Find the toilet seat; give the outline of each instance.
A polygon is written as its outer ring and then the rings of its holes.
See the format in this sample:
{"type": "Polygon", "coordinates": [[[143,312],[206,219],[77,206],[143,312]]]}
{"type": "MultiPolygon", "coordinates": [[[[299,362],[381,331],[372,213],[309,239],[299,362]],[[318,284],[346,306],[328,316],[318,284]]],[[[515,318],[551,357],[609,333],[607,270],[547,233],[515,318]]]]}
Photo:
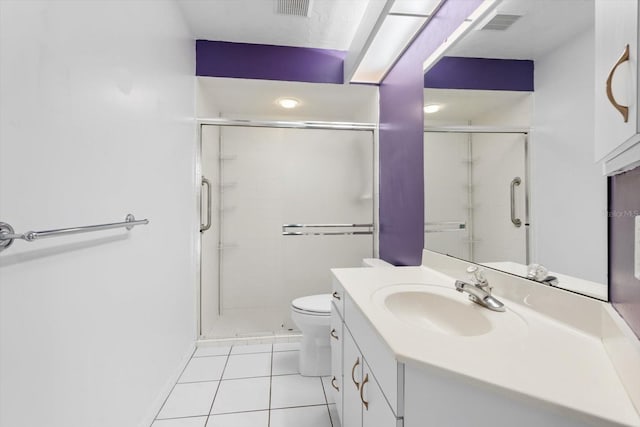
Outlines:
{"type": "Polygon", "coordinates": [[[321,294],[317,295],[314,295],[297,298],[292,301],[291,306],[292,310],[298,313],[307,315],[318,316],[330,316],[331,312],[331,294],[321,294]]]}

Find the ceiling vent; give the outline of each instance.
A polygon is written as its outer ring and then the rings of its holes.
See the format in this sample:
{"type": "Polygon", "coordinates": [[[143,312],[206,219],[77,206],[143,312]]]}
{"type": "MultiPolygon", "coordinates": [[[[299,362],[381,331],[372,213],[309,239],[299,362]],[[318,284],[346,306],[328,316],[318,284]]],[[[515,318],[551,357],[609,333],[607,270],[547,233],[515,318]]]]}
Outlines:
{"type": "Polygon", "coordinates": [[[502,14],[497,14],[482,27],[481,30],[492,30],[505,31],[519,19],[522,17],[520,15],[502,14]]]}
{"type": "Polygon", "coordinates": [[[293,16],[308,17],[310,13],[311,6],[312,0],[276,0],[276,12],[277,14],[293,16]]]}

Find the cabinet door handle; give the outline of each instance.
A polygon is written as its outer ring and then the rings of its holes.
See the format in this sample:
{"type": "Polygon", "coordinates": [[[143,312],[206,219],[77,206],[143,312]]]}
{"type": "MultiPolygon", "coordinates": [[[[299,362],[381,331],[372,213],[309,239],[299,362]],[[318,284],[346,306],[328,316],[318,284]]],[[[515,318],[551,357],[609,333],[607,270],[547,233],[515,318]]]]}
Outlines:
{"type": "Polygon", "coordinates": [[[337,387],[336,382],[337,380],[335,376],[333,376],[331,382],[332,387],[337,391],[339,392],[340,391],[338,385],[337,387]]]}
{"type": "Polygon", "coordinates": [[[332,294],[332,297],[338,300],[341,300],[341,297],[340,297],[338,292],[336,291],[335,290],[332,294]]]}
{"type": "Polygon", "coordinates": [[[330,336],[335,339],[338,340],[339,340],[339,338],[337,334],[335,329],[332,329],[330,332],[330,336]]]}
{"type": "Polygon", "coordinates": [[[351,375],[352,380],[356,387],[357,390],[358,388],[359,390],[360,386],[359,382],[356,381],[355,376],[355,371],[357,367],[360,363],[359,356],[352,368],[351,375]]]}
{"type": "Polygon", "coordinates": [[[606,94],[608,99],[613,106],[613,107],[617,109],[623,117],[625,123],[628,122],[629,109],[628,106],[624,106],[619,104],[615,99],[613,95],[612,88],[612,80],[613,76],[619,65],[620,65],[624,62],[629,60],[629,44],[627,44],[623,53],[611,70],[606,81],[606,94]]]}
{"type": "Polygon", "coordinates": [[[364,406],[367,411],[369,402],[365,401],[363,395],[364,388],[365,384],[369,381],[368,377],[368,373],[366,373],[362,383],[362,385],[360,388],[360,396],[362,403],[364,406]]]}

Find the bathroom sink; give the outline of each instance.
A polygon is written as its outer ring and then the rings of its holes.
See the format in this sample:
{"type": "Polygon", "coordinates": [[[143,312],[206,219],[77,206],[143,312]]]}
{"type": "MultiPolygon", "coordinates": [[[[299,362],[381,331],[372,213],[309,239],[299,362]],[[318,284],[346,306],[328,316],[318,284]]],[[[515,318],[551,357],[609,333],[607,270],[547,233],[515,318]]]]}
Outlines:
{"type": "Polygon", "coordinates": [[[524,321],[520,317],[509,311],[504,313],[493,312],[469,301],[466,295],[458,292],[454,289],[444,286],[421,284],[399,284],[382,288],[375,292],[372,297],[375,303],[384,310],[390,313],[398,320],[408,325],[451,336],[468,337],[478,336],[490,333],[506,321],[512,324],[519,323],[524,325],[524,321]]]}

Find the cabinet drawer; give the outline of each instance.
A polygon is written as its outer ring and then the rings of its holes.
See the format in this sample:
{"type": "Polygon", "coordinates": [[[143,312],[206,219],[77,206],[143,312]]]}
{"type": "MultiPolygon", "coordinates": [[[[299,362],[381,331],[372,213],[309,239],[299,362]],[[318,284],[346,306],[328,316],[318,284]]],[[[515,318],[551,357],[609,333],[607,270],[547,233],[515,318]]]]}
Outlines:
{"type": "Polygon", "coordinates": [[[344,312],[345,326],[356,340],[357,345],[365,360],[372,372],[395,416],[403,417],[404,385],[404,365],[397,362],[390,350],[375,331],[369,322],[355,305],[349,296],[345,294],[344,301],[344,312]]]}
{"type": "Polygon", "coordinates": [[[333,280],[332,293],[332,301],[333,303],[332,310],[336,309],[338,314],[339,314],[340,318],[344,319],[344,290],[342,286],[335,277],[333,280]]]}

